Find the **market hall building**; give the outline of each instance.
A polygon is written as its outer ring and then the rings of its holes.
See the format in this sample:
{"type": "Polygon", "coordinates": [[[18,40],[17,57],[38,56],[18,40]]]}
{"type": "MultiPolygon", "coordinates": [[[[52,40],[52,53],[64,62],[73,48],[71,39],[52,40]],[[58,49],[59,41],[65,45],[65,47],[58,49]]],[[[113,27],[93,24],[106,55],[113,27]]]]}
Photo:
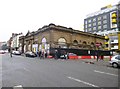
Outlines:
{"type": "Polygon", "coordinates": [[[78,30],[74,30],[74,29],[61,26],[53,24],[48,24],[50,25],[44,26],[43,27],[38,29],[37,31],[31,32],[27,31],[29,32],[24,36],[21,36],[19,39],[20,44],[19,45],[19,50],[23,53],[27,51],[34,51],[32,52],[44,51],[48,53],[49,54],[51,48],[55,48],[72,49],[80,49],[97,50],[103,50],[104,48],[105,37],[103,36],[98,35],[80,31],[78,30]]]}

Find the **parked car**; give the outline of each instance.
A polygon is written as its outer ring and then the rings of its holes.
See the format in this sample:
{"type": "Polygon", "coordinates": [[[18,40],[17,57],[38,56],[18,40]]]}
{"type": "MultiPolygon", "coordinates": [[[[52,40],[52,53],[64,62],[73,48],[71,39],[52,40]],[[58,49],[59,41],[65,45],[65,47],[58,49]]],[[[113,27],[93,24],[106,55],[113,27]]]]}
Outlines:
{"type": "Polygon", "coordinates": [[[78,58],[77,54],[72,53],[68,53],[66,57],[66,55],[61,55],[60,58],[62,59],[66,59],[67,56],[68,58],[69,59],[78,59],[78,58]]]}
{"type": "Polygon", "coordinates": [[[25,53],[25,56],[28,57],[37,57],[37,56],[34,52],[30,51],[29,51],[25,53]]]}
{"type": "Polygon", "coordinates": [[[116,68],[116,67],[120,67],[120,55],[116,55],[114,56],[113,56],[109,62],[110,64],[111,65],[116,68]]]}
{"type": "Polygon", "coordinates": [[[21,55],[21,52],[19,51],[12,51],[12,54],[17,55],[21,55]]]}
{"type": "Polygon", "coordinates": [[[5,54],[5,51],[4,50],[0,50],[0,54],[5,54]]]}

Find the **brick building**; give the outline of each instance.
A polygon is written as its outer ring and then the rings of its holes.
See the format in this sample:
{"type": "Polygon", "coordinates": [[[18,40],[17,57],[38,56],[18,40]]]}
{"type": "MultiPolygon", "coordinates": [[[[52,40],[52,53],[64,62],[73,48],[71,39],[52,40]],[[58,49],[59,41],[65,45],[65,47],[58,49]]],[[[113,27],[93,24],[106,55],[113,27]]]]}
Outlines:
{"type": "Polygon", "coordinates": [[[76,30],[74,30],[74,29],[61,26],[53,24],[48,24],[50,25],[44,26],[43,27],[38,29],[37,31],[31,32],[27,31],[29,32],[24,36],[20,37],[19,41],[20,43],[20,47],[22,51],[22,52],[31,51],[37,52],[38,51],[45,51],[49,53],[51,47],[52,48],[67,48],[72,49],[74,48],[79,49],[83,49],[96,50],[101,49],[101,51],[104,47],[104,38],[106,37],[98,35],[89,33],[76,30]]]}

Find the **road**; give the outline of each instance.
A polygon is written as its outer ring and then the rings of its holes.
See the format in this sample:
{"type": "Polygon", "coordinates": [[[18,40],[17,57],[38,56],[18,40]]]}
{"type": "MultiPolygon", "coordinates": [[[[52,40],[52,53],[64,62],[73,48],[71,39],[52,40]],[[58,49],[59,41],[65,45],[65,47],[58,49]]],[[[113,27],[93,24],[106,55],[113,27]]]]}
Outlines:
{"type": "Polygon", "coordinates": [[[10,56],[7,54],[2,54],[4,55],[0,55],[0,61],[2,61],[2,87],[12,87],[16,86],[27,87],[118,87],[118,69],[108,67],[104,66],[96,66],[98,65],[84,63],[84,62],[80,60],[74,61],[76,60],[60,60],[48,59],[30,58],[22,56],[16,56],[14,55],[11,59],[10,56]]]}

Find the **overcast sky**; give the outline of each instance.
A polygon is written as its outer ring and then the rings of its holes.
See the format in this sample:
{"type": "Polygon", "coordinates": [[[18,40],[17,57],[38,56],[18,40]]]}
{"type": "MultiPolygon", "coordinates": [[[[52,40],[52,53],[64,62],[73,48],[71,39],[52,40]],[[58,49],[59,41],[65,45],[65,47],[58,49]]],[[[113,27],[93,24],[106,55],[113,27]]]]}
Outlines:
{"type": "Polygon", "coordinates": [[[6,41],[10,38],[12,33],[18,33],[23,32],[23,34],[26,34],[28,30],[33,31],[39,30],[37,29],[40,28],[45,25],[49,25],[50,23],[54,23],[54,24],[63,26],[67,27],[71,27],[74,29],[78,30],[82,30],[82,27],[84,23],[84,18],[85,18],[87,14],[100,10],[100,8],[110,4],[114,5],[115,4],[120,0],[0,0],[0,41],[6,41]]]}

